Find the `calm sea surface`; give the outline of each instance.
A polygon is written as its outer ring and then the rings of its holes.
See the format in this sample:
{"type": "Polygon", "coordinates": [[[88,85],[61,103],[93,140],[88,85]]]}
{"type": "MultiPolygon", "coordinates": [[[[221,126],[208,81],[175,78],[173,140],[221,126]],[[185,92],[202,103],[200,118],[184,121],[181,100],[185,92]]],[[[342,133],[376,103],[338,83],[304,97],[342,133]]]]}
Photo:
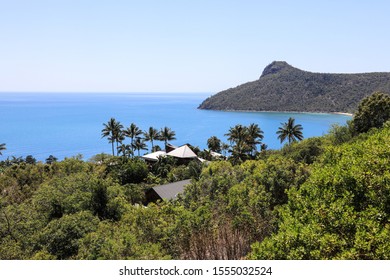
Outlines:
{"type": "MultiPolygon", "coordinates": [[[[111,146],[106,139],[101,139],[101,131],[104,124],[113,116],[125,126],[129,126],[131,122],[135,123],[143,130],[147,130],[150,125],[158,129],[167,126],[176,132],[176,140],[170,142],[175,145],[181,145],[187,143],[203,148],[207,148],[207,139],[212,136],[216,136],[226,142],[224,134],[228,132],[229,128],[237,124],[248,125],[252,123],[257,123],[265,133],[264,143],[270,148],[276,149],[281,147],[275,133],[281,122],[286,122],[290,116],[295,118],[297,123],[302,124],[305,138],[315,136],[320,136],[328,131],[332,123],[345,124],[351,117],[342,115],[328,114],[267,113],[243,112],[229,112],[198,110],[197,106],[210,94],[179,93],[143,94],[133,93],[129,94],[105,93],[92,94],[60,93],[0,93],[0,143],[6,143],[7,150],[3,151],[0,160],[4,160],[9,156],[23,156],[32,155],[39,160],[45,160],[49,155],[53,155],[60,159],[81,154],[87,159],[94,155],[102,152],[111,153],[111,146]]],[[[162,147],[163,143],[156,143],[162,147]]]]}

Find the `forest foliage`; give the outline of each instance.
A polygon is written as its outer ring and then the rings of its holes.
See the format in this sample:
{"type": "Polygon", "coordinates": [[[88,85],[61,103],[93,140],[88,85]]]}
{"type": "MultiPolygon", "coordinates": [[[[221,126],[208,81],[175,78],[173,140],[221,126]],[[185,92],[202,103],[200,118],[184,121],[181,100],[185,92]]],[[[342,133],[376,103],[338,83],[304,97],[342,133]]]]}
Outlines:
{"type": "MultiPolygon", "coordinates": [[[[390,259],[390,120],[379,112],[365,119],[367,123],[378,117],[382,124],[373,126],[366,132],[357,132],[355,117],[347,126],[334,126],[327,135],[289,143],[279,150],[264,150],[245,160],[240,161],[219,159],[202,166],[193,163],[181,165],[169,160],[161,160],[153,168],[137,158],[98,155],[92,161],[84,161],[78,156],[60,161],[41,162],[31,161],[1,161],[0,169],[0,259],[390,259]],[[191,178],[191,183],[177,199],[146,204],[145,191],[154,185],[191,178]]],[[[357,116],[362,114],[371,106],[361,105],[357,116]]]]}

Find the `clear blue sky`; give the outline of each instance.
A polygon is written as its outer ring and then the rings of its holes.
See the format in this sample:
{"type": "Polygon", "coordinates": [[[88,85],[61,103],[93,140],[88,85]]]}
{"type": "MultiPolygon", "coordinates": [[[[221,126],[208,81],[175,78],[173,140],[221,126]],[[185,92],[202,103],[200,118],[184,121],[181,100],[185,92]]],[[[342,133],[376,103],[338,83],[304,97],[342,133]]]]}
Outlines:
{"type": "Polygon", "coordinates": [[[261,0],[163,0],[0,0],[0,91],[121,92],[216,92],[258,78],[264,67],[275,60],[284,60],[296,67],[309,71],[346,73],[384,71],[390,72],[390,1],[370,0],[326,0],[313,1],[261,0]]]}

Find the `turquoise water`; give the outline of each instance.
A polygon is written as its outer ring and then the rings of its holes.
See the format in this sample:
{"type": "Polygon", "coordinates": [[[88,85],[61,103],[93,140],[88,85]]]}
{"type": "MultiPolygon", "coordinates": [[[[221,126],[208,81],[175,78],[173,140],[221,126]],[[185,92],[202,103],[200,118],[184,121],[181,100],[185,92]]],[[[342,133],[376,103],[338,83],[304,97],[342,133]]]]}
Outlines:
{"type": "Polygon", "coordinates": [[[113,116],[125,126],[129,126],[131,122],[136,123],[143,131],[152,126],[158,129],[167,126],[176,132],[176,139],[170,143],[177,145],[189,143],[206,149],[208,137],[215,136],[226,142],[224,134],[228,132],[229,128],[237,124],[248,125],[252,123],[257,123],[265,133],[264,143],[270,148],[276,149],[281,147],[275,133],[281,122],[286,122],[290,116],[295,118],[297,123],[302,124],[305,138],[322,135],[327,132],[333,123],[344,124],[350,117],[341,115],[327,114],[281,113],[257,112],[227,112],[198,110],[197,106],[210,94],[201,93],[197,94],[191,93],[132,94],[94,93],[84,94],[68,93],[0,93],[0,143],[6,143],[7,150],[3,151],[0,161],[10,156],[23,156],[32,155],[39,160],[44,160],[51,154],[60,159],[81,154],[87,159],[94,155],[102,152],[111,153],[111,146],[106,139],[101,139],[101,131],[104,124],[113,116]]]}

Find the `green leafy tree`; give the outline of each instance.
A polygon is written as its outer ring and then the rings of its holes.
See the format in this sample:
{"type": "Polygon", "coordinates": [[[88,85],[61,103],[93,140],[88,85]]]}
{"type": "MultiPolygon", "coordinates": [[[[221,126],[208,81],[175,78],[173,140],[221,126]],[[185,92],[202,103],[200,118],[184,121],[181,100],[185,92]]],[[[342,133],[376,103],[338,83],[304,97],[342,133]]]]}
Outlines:
{"type": "Polygon", "coordinates": [[[346,125],[342,126],[337,124],[333,124],[330,129],[328,135],[333,144],[338,145],[345,143],[352,139],[355,133],[353,125],[353,121],[349,120],[346,125]]]}
{"type": "Polygon", "coordinates": [[[121,185],[130,184],[137,184],[143,182],[147,177],[149,172],[148,167],[144,161],[134,158],[135,159],[130,159],[125,162],[119,161],[121,162],[113,162],[113,165],[109,167],[109,172],[112,176],[112,177],[117,179],[121,185]]]}
{"type": "Polygon", "coordinates": [[[109,200],[108,196],[107,187],[105,184],[99,183],[94,185],[91,191],[92,195],[91,196],[91,207],[94,215],[96,215],[100,218],[103,219],[107,217],[107,205],[109,200]]]}
{"type": "Polygon", "coordinates": [[[171,170],[177,165],[177,161],[176,158],[172,157],[164,156],[159,156],[157,162],[152,166],[152,170],[155,175],[157,175],[162,178],[167,178],[168,175],[171,170]]]}
{"type": "Polygon", "coordinates": [[[29,156],[26,156],[25,162],[28,164],[36,164],[37,160],[31,155],[27,155],[29,156]]]}
{"type": "Polygon", "coordinates": [[[290,117],[286,123],[282,123],[281,122],[282,126],[278,128],[277,135],[278,133],[278,140],[279,138],[282,144],[287,138],[289,144],[298,140],[302,140],[303,139],[303,135],[302,131],[303,129],[302,125],[298,124],[295,124],[295,119],[291,117],[290,117]]]}
{"type": "Polygon", "coordinates": [[[52,221],[40,232],[39,241],[38,245],[45,250],[58,259],[67,259],[78,254],[79,244],[79,240],[88,233],[96,230],[99,223],[99,220],[89,212],[83,211],[75,214],[67,215],[52,221]]]}
{"type": "Polygon", "coordinates": [[[57,162],[57,160],[58,160],[55,156],[51,155],[46,159],[46,163],[49,164],[51,164],[55,162],[57,162]]]}
{"type": "Polygon", "coordinates": [[[324,142],[325,142],[323,137],[312,137],[299,142],[294,142],[289,145],[285,145],[281,150],[283,156],[287,158],[291,158],[297,162],[302,162],[307,164],[311,164],[315,162],[318,157],[323,153],[325,146],[324,142]]]}
{"type": "MultiPolygon", "coordinates": [[[[88,260],[125,260],[161,260],[170,258],[162,248],[161,244],[157,243],[147,242],[142,239],[143,235],[138,233],[143,231],[140,229],[135,229],[129,228],[129,224],[125,223],[126,222],[113,224],[105,221],[100,223],[96,231],[89,233],[79,241],[79,247],[77,259],[88,260]]],[[[134,213],[140,219],[143,217],[134,213]]],[[[155,216],[157,216],[155,211],[155,216]]]]}
{"type": "Polygon", "coordinates": [[[378,128],[382,126],[386,121],[390,119],[390,96],[387,94],[376,92],[370,96],[363,99],[359,105],[356,113],[353,119],[353,125],[354,129],[357,133],[361,133],[366,132],[371,128],[375,127],[378,128]]]}
{"type": "Polygon", "coordinates": [[[292,188],[288,192],[288,202],[279,211],[278,231],[264,241],[255,243],[252,247],[252,252],[249,257],[253,259],[390,259],[390,229],[389,225],[390,211],[389,203],[390,199],[390,168],[389,148],[383,143],[390,143],[390,128],[385,128],[367,137],[340,146],[330,147],[326,150],[319,161],[312,167],[310,176],[304,183],[292,188]]]}
{"type": "Polygon", "coordinates": [[[28,203],[14,204],[6,206],[2,203],[2,198],[0,198],[0,259],[3,260],[12,259],[16,260],[27,259],[31,259],[34,250],[33,247],[37,245],[37,240],[36,235],[45,225],[40,216],[33,208],[31,204],[28,203]]]}

